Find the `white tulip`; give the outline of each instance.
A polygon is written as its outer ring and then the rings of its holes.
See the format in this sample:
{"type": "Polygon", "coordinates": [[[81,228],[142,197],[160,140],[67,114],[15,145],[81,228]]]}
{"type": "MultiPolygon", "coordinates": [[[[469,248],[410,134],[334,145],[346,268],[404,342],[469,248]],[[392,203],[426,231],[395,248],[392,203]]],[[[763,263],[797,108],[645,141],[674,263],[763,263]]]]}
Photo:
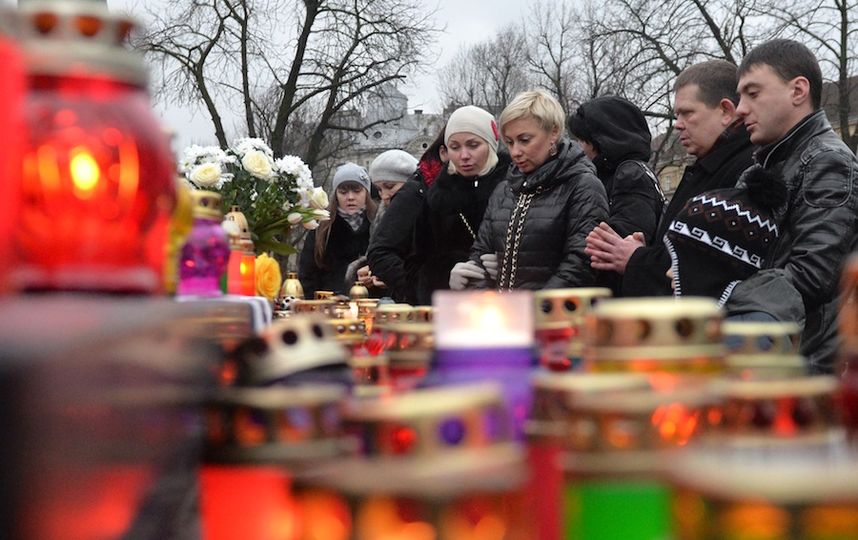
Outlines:
{"type": "Polygon", "coordinates": [[[319,227],[319,223],[317,220],[313,219],[303,224],[304,228],[308,230],[314,230],[318,228],[319,227]]]}
{"type": "Polygon", "coordinates": [[[287,220],[291,225],[296,225],[302,221],[303,221],[303,217],[300,213],[294,212],[293,212],[289,214],[288,213],[287,220]]]}

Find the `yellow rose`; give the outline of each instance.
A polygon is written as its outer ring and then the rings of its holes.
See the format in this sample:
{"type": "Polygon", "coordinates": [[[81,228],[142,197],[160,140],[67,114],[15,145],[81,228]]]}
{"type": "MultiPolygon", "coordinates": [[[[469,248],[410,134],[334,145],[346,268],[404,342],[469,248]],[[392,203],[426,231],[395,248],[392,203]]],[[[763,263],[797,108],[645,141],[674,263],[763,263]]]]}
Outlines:
{"type": "Polygon", "coordinates": [[[278,295],[282,284],[282,277],[278,261],[264,253],[257,256],[255,263],[255,274],[257,294],[272,300],[278,295]]]}
{"type": "Polygon", "coordinates": [[[265,153],[257,150],[251,150],[244,155],[241,161],[243,168],[252,175],[258,178],[267,180],[271,178],[273,174],[272,162],[265,153]]]}
{"type": "Polygon", "coordinates": [[[197,185],[201,187],[210,187],[215,186],[220,179],[222,172],[220,165],[216,163],[212,163],[203,163],[195,167],[190,174],[190,179],[197,185]]]}

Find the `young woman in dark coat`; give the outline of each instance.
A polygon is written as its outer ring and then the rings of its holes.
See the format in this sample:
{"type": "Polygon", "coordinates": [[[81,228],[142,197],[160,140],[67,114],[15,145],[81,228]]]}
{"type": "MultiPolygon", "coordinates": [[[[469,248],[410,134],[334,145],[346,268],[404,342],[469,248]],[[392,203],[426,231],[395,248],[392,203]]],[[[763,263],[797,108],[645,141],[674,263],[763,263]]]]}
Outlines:
{"type": "Polygon", "coordinates": [[[451,272],[449,285],[453,289],[494,286],[501,290],[576,287],[591,286],[594,282],[594,275],[584,250],[586,235],[608,215],[608,204],[603,185],[596,175],[594,166],[576,143],[564,138],[565,114],[557,100],[541,90],[521,93],[505,108],[500,118],[501,130],[514,165],[505,181],[498,186],[491,197],[469,261],[457,263],[451,272]]]}
{"type": "Polygon", "coordinates": [[[451,114],[444,131],[444,144],[439,154],[448,162],[428,190],[406,184],[394,200],[380,227],[384,231],[397,228],[399,217],[417,214],[412,241],[406,244],[385,243],[381,233],[370,249],[369,260],[374,272],[390,286],[390,281],[383,276],[385,272],[403,276],[396,282],[411,285],[407,295],[396,294],[401,286],[391,286],[395,300],[419,304],[431,304],[432,293],[436,290],[449,288],[450,272],[455,263],[469,254],[492,192],[505,177],[508,168],[506,160],[500,162],[497,154],[498,136],[497,124],[491,114],[477,107],[467,106],[458,109],[451,114]]]}
{"type": "MultiPolygon", "coordinates": [[[[629,101],[617,96],[603,96],[583,103],[569,119],[569,130],[578,141],[584,152],[596,166],[597,175],[604,185],[608,197],[609,207],[608,223],[622,238],[640,231],[649,245],[655,240],[655,233],[664,205],[664,198],[658,185],[656,177],[647,164],[651,154],[651,134],[642,111],[629,101]]],[[[601,272],[597,280],[599,284],[611,287],[617,295],[621,288],[621,275],[613,272],[601,272]]]]}
{"type": "Polygon", "coordinates": [[[366,251],[369,243],[370,224],[375,217],[377,205],[369,196],[370,183],[369,176],[364,168],[352,163],[346,163],[337,169],[333,179],[333,194],[329,207],[331,218],[309,233],[306,239],[299,259],[299,277],[307,299],[312,299],[316,290],[329,290],[339,294],[345,294],[343,277],[349,264],[366,251]]]}

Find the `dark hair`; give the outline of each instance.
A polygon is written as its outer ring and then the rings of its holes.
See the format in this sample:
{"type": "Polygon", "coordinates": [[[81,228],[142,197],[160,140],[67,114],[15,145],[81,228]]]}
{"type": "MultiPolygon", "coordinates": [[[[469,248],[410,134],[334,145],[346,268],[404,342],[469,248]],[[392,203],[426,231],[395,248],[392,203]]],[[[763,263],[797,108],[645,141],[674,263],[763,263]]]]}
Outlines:
{"type": "Polygon", "coordinates": [[[698,86],[698,99],[711,109],[718,106],[722,99],[728,99],[738,105],[739,99],[737,91],[738,81],[737,67],[733,64],[724,60],[709,60],[688,67],[679,74],[674,85],[674,92],[686,86],[693,84],[698,86]]]}
{"type": "Polygon", "coordinates": [[[763,43],[753,49],[743,58],[739,68],[739,75],[745,75],[753,66],[763,64],[769,66],[785,83],[798,77],[805,77],[810,83],[810,93],[814,110],[819,109],[821,105],[822,83],[822,76],[818,61],[812,52],[805,46],[797,41],[785,39],[775,39],[763,43]]]}

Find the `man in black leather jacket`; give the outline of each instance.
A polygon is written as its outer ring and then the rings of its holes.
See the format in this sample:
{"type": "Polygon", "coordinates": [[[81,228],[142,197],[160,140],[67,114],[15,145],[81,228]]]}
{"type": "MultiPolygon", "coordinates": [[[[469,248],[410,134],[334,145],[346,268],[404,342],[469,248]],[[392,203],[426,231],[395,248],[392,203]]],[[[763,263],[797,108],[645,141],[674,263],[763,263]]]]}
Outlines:
{"type": "Polygon", "coordinates": [[[696,157],[696,161],[685,169],[682,180],[662,216],[653,239],[647,238],[647,246],[639,236],[620,237],[607,223],[600,224],[587,238],[586,252],[591,258],[591,265],[597,269],[623,273],[621,295],[626,296],[663,296],[672,294],[669,281],[665,274],[670,266],[670,258],[662,239],[670,223],[688,200],[706,191],[734,186],[742,172],[751,165],[753,147],[744,128],[735,115],[737,74],[735,65],[722,60],[712,60],[693,65],[682,72],[676,81],[674,106],[676,118],[675,128],[679,133],[680,142],[689,154],[696,157]]]}
{"type": "Polygon", "coordinates": [[[737,112],[744,122],[753,143],[760,146],[755,155],[756,166],[783,178],[789,191],[786,206],[777,211],[781,234],[769,258],[768,267],[738,285],[725,307],[731,312],[763,311],[784,319],[783,313],[794,311],[779,292],[792,286],[801,294],[807,318],[801,340],[801,353],[807,358],[812,373],[831,373],[838,344],[837,333],[840,276],[845,258],[858,246],[858,195],[855,184],[858,180],[858,160],[832,129],[821,106],[822,75],[817,60],[806,47],[795,41],[779,39],[763,43],[745,56],[739,69],[739,87],[740,101],[737,112]]]}

